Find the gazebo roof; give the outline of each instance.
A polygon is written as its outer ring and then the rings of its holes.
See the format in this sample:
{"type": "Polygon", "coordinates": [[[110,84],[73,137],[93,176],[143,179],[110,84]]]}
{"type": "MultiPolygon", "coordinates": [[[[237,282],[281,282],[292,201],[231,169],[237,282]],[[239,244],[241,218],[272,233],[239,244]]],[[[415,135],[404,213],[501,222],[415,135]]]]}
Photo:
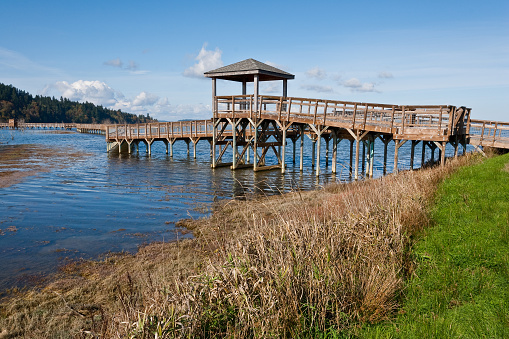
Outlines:
{"type": "Polygon", "coordinates": [[[294,75],[283,71],[279,69],[253,59],[247,59],[242,61],[216,69],[204,73],[204,76],[210,78],[214,78],[233,81],[244,82],[253,82],[256,74],[259,76],[259,81],[268,81],[290,79],[295,79],[294,75]]]}

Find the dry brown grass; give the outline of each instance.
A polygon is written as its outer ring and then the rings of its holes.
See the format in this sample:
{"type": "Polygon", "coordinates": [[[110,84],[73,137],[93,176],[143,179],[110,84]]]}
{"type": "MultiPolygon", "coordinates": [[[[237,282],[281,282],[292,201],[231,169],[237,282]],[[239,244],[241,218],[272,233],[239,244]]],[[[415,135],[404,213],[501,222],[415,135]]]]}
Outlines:
{"type": "Polygon", "coordinates": [[[0,311],[0,332],[7,337],[23,336],[41,338],[50,333],[55,337],[129,337],[138,338],[161,337],[284,337],[309,336],[329,328],[348,329],[362,322],[375,322],[391,316],[398,306],[398,296],[406,273],[411,270],[411,260],[407,257],[410,238],[428,224],[427,209],[438,184],[458,167],[471,161],[471,157],[463,157],[442,168],[434,168],[349,184],[336,184],[319,191],[294,193],[273,197],[226,203],[209,218],[182,223],[194,231],[196,239],[167,244],[153,244],[140,250],[135,256],[113,256],[102,262],[91,262],[67,267],[58,280],[39,291],[26,291],[2,303],[0,311]]]}

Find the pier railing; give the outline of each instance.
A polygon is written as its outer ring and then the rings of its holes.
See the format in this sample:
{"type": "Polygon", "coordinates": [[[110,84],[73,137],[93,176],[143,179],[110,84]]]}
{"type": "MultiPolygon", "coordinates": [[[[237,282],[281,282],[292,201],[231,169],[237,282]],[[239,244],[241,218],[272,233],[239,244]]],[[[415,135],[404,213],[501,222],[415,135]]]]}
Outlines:
{"type": "Polygon", "coordinates": [[[78,124],[74,124],[74,128],[75,127],[78,129],[84,129],[93,130],[91,129],[100,130],[105,130],[105,126],[107,125],[101,124],[80,124],[76,123],[78,124]]]}
{"type": "Polygon", "coordinates": [[[213,124],[211,120],[195,120],[191,121],[166,122],[156,123],[135,124],[123,125],[106,125],[106,139],[125,139],[129,140],[138,139],[160,139],[164,138],[168,139],[189,137],[193,138],[204,137],[211,137],[213,130],[213,124]]]}
{"type": "Polygon", "coordinates": [[[375,131],[400,135],[426,135],[442,137],[458,134],[465,134],[470,112],[468,108],[445,105],[428,105],[406,106],[314,99],[290,97],[258,96],[258,111],[254,107],[254,95],[240,95],[238,96],[216,96],[214,104],[214,118],[242,118],[273,119],[281,121],[304,123],[327,126],[375,131]]]}
{"type": "Polygon", "coordinates": [[[76,127],[76,123],[32,123],[18,122],[14,125],[12,125],[8,123],[0,123],[0,128],[13,128],[11,127],[26,129],[71,129],[76,127]]]}
{"type": "Polygon", "coordinates": [[[489,146],[499,148],[509,148],[509,123],[505,122],[492,121],[471,119],[470,121],[468,133],[470,137],[470,144],[474,145],[483,146],[489,146]]]}

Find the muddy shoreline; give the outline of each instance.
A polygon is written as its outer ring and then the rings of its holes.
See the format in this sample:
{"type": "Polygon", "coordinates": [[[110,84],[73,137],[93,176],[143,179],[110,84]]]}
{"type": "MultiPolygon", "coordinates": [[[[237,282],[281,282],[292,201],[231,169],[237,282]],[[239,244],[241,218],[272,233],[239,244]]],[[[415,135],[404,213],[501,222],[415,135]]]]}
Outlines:
{"type": "Polygon", "coordinates": [[[37,144],[21,144],[19,145],[0,145],[0,188],[4,188],[9,187],[24,181],[28,177],[35,176],[40,173],[49,172],[55,169],[65,167],[60,160],[67,159],[75,159],[79,157],[88,156],[89,154],[78,153],[74,150],[67,148],[57,150],[37,144]]]}

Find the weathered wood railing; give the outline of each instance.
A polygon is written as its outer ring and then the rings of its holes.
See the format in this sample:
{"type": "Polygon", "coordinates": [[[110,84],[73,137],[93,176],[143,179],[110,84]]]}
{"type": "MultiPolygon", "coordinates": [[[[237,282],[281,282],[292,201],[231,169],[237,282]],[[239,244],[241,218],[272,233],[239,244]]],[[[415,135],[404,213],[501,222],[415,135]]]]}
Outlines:
{"type": "Polygon", "coordinates": [[[468,133],[470,137],[470,144],[474,145],[483,146],[487,146],[499,148],[509,148],[509,123],[505,122],[492,121],[471,119],[468,128],[468,133]]]}
{"type": "Polygon", "coordinates": [[[14,124],[12,123],[0,123],[0,128],[6,128],[29,129],[51,129],[70,130],[75,128],[78,132],[89,133],[104,134],[107,125],[101,124],[90,124],[68,123],[32,123],[18,122],[14,124]]]}
{"type": "Polygon", "coordinates": [[[215,98],[214,107],[214,118],[261,118],[292,122],[374,131],[402,135],[432,135],[445,138],[457,134],[465,134],[470,110],[466,108],[447,105],[429,105],[407,106],[339,101],[289,97],[259,96],[258,101],[259,110],[254,109],[254,95],[241,95],[239,96],[219,96],[215,98]]]}
{"type": "MultiPolygon", "coordinates": [[[[71,129],[76,127],[76,123],[33,123],[17,122],[15,126],[17,127],[15,128],[32,129],[71,129]]],[[[8,123],[0,123],[0,128],[6,128],[13,127],[8,123]]]]}
{"type": "Polygon", "coordinates": [[[75,127],[78,129],[88,129],[93,130],[91,129],[100,130],[105,130],[106,126],[105,128],[106,125],[102,124],[75,124],[75,127]]]}
{"type": "Polygon", "coordinates": [[[176,138],[188,138],[209,137],[212,135],[213,125],[211,120],[195,120],[191,121],[168,122],[154,123],[121,125],[106,125],[106,139],[158,139],[165,138],[169,139],[176,138]]]}

